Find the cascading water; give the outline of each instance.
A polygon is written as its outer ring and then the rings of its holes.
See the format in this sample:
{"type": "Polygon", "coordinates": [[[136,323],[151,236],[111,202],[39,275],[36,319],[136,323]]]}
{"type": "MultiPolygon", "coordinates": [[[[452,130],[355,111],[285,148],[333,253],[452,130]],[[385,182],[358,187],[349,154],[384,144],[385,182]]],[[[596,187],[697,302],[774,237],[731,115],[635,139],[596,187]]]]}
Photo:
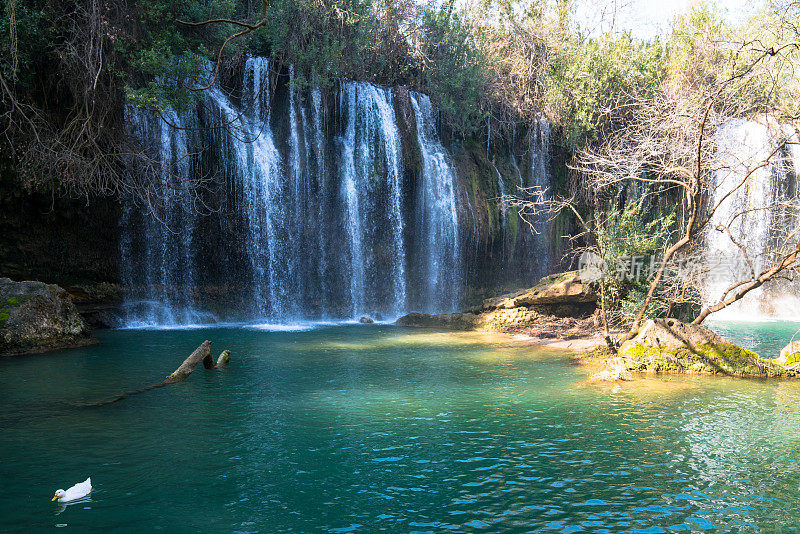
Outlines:
{"type": "Polygon", "coordinates": [[[391,91],[364,83],[346,83],[342,89],[346,129],[341,142],[341,189],[346,208],[345,226],[349,247],[350,308],[353,317],[366,312],[379,311],[396,315],[406,308],[405,251],[403,241],[404,223],[401,210],[401,143],[393,109],[391,91]],[[387,309],[380,310],[381,302],[391,303],[387,309]],[[381,249],[381,242],[388,246],[381,249]]]}
{"type": "Polygon", "coordinates": [[[529,182],[527,186],[533,186],[543,190],[548,190],[550,186],[550,172],[549,165],[550,157],[549,153],[550,149],[550,136],[551,138],[550,126],[546,120],[542,119],[532,125],[532,131],[530,137],[531,169],[529,182]]]}
{"type": "Polygon", "coordinates": [[[416,119],[417,138],[423,161],[422,185],[419,189],[417,204],[417,231],[421,262],[422,299],[419,307],[426,311],[454,311],[458,306],[463,285],[458,216],[456,200],[456,187],[455,174],[450,162],[450,158],[440,141],[431,103],[427,95],[411,92],[411,99],[416,119]]]}
{"type": "Polygon", "coordinates": [[[214,317],[196,309],[194,290],[196,283],[194,256],[194,228],[192,212],[195,208],[193,198],[187,193],[186,182],[190,179],[191,161],[189,149],[189,133],[193,121],[174,112],[167,112],[162,116],[129,104],[125,109],[126,126],[133,137],[149,141],[148,147],[153,159],[152,168],[156,169],[151,194],[145,201],[152,214],[144,215],[131,200],[123,205],[122,223],[125,227],[140,226],[143,240],[136,242],[129,233],[123,233],[121,244],[122,277],[127,283],[130,298],[125,309],[127,323],[132,326],[175,325],[213,321],[214,317]]]}
{"type": "MultiPolygon", "coordinates": [[[[314,191],[320,196],[328,187],[325,179],[326,175],[326,153],[325,149],[326,127],[321,91],[316,87],[311,90],[313,133],[309,130],[306,135],[307,140],[313,140],[314,170],[310,175],[316,177],[313,183],[314,191]]],[[[320,304],[323,309],[327,309],[327,301],[330,290],[326,273],[328,261],[326,232],[316,231],[318,253],[316,274],[319,281],[320,304]]],[[[324,219],[324,203],[319,199],[316,204],[317,208],[315,215],[317,223],[321,224],[324,219]]]]}
{"type": "Polygon", "coordinates": [[[498,203],[500,211],[500,236],[503,246],[503,252],[505,256],[507,227],[508,223],[508,214],[509,200],[506,185],[501,173],[493,163],[492,165],[497,177],[497,181],[499,193],[498,203]]]}
{"type": "MultiPolygon", "coordinates": [[[[548,198],[550,194],[551,183],[550,164],[550,145],[551,133],[549,124],[546,120],[542,119],[534,123],[530,137],[530,151],[531,163],[528,187],[541,191],[544,198],[548,198]]],[[[546,215],[542,215],[538,220],[532,221],[539,237],[536,241],[535,253],[540,265],[537,275],[541,276],[547,273],[550,261],[549,236],[550,223],[546,215]]]]}
{"type": "MultiPolygon", "coordinates": [[[[403,142],[394,109],[401,100],[391,90],[366,83],[340,83],[338,95],[294,86],[294,72],[271,72],[268,59],[249,57],[244,66],[240,98],[215,86],[205,92],[203,104],[187,112],[161,111],[161,115],[130,105],[126,107],[126,127],[152,157],[153,185],[145,202],[129,200],[122,209],[121,258],[123,283],[126,288],[125,323],[129,326],[174,326],[228,320],[283,322],[324,318],[356,319],[361,313],[389,317],[411,310],[435,313],[457,310],[466,281],[502,284],[519,283],[546,274],[549,261],[548,221],[533,221],[543,236],[520,233],[508,223],[516,216],[503,199],[519,187],[535,187],[545,191],[550,187],[548,123],[535,122],[530,134],[529,165],[522,172],[515,153],[508,160],[516,176],[497,174],[507,243],[514,245],[485,269],[494,279],[484,280],[464,269],[464,258],[480,248],[479,240],[463,239],[458,202],[471,206],[469,193],[459,192],[453,163],[439,136],[434,109],[427,95],[410,92],[421,164],[418,177],[404,167],[403,142]],[[186,186],[209,177],[213,185],[199,190],[186,186]]],[[[712,201],[725,199],[711,224],[725,223],[743,237],[740,243],[757,268],[778,239],[798,227],[798,178],[800,148],[792,144],[774,162],[752,173],[745,188],[734,187],[745,176],[748,162],[764,159],[777,145],[779,139],[765,126],[751,121],[731,121],[718,131],[718,147],[727,168],[716,172],[712,201]],[[777,209],[758,209],[779,200],[777,209]]],[[[797,316],[800,303],[798,284],[776,281],[754,292],[738,304],[716,315],[741,318],[797,316]]],[[[723,232],[710,231],[707,237],[708,257],[735,258],[743,253],[723,232]]],[[[703,303],[712,304],[725,288],[742,277],[733,273],[706,280],[703,303]]]]}
{"type": "Polygon", "coordinates": [[[246,220],[245,247],[250,266],[249,276],[252,299],[247,311],[259,317],[283,316],[288,305],[289,296],[287,275],[288,258],[286,250],[280,243],[288,240],[284,223],[286,219],[286,203],[282,201],[283,169],[280,155],[274,141],[270,121],[269,61],[262,58],[249,58],[245,66],[242,101],[245,112],[240,113],[221,90],[214,88],[207,93],[207,105],[212,111],[213,132],[212,147],[217,152],[215,160],[220,163],[228,181],[236,192],[235,204],[246,220]]]}
{"type": "MultiPolygon", "coordinates": [[[[712,218],[706,241],[706,262],[711,269],[706,278],[703,290],[703,305],[707,306],[716,303],[728,287],[751,276],[747,258],[752,262],[753,271],[757,273],[771,263],[770,255],[781,240],[796,230],[800,221],[798,206],[798,170],[800,166],[800,151],[795,144],[773,155],[782,136],[796,143],[798,139],[797,132],[781,129],[777,131],[761,123],[740,119],[727,122],[716,133],[720,169],[713,174],[712,191],[709,205],[720,205],[712,218]],[[716,230],[727,226],[736,242],[724,231],[716,230]]],[[[776,279],[751,292],[740,301],[712,315],[713,319],[754,320],[769,318],[797,319],[800,315],[800,283],[776,279]]]]}
{"type": "MultiPolygon", "coordinates": [[[[411,206],[404,206],[401,139],[394,111],[392,90],[365,83],[340,84],[340,129],[331,128],[323,93],[318,87],[304,92],[294,86],[294,70],[289,70],[289,83],[276,88],[268,59],[251,57],[244,64],[241,99],[235,99],[216,86],[207,91],[202,105],[180,117],[173,113],[167,118],[179,128],[172,128],[151,113],[129,106],[128,125],[132,135],[147,145],[173,176],[174,192],[156,191],[164,204],[165,224],[160,224],[138,205],[126,204],[122,224],[123,284],[130,290],[125,321],[128,326],[193,324],[214,319],[197,313],[196,309],[212,310],[223,319],[283,323],[322,318],[358,318],[362,313],[390,319],[409,309],[405,217],[411,206]],[[190,197],[196,193],[183,185],[196,175],[213,176],[217,189],[200,199],[214,208],[209,216],[192,211],[190,197]],[[187,154],[195,155],[198,162],[190,166],[187,154]]],[[[439,311],[435,302],[425,309],[439,311]]]]}

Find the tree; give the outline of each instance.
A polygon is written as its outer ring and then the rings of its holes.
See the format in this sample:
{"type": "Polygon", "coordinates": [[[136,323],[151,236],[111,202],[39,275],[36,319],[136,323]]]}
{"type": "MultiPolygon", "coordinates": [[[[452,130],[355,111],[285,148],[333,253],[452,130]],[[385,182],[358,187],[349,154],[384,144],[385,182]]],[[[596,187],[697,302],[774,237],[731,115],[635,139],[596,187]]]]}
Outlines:
{"type": "MultiPolygon", "coordinates": [[[[765,198],[753,205],[731,207],[727,200],[750,186],[757,172],[777,163],[798,140],[797,100],[800,95],[796,73],[800,42],[793,27],[772,16],[760,22],[759,39],[746,34],[753,28],[746,28],[738,40],[714,32],[718,38],[711,40],[697,26],[713,20],[700,11],[679,30],[685,33],[673,39],[679,46],[671,51],[672,74],[652,96],[642,92],[625,106],[628,117],[605,138],[577,152],[570,169],[580,178],[584,192],[583,199],[557,197],[550,200],[540,193],[532,199],[521,199],[530,213],[547,212],[555,216],[567,210],[580,220],[592,245],[608,230],[606,218],[579,216],[581,203],[598,212],[598,199],[608,199],[626,188],[640,191],[640,195],[657,195],[674,200],[677,225],[663,247],[663,253],[622,341],[634,337],[645,317],[652,313],[653,300],[665,294],[666,276],[678,260],[688,258],[703,247],[709,232],[721,233],[743,252],[748,271],[724,290],[718,302],[708,304],[693,317],[693,323],[701,323],[709,314],[729,306],[766,283],[796,271],[800,265],[800,234],[795,223],[774,239],[760,258],[751,258],[743,244],[748,227],[739,221],[753,212],[800,213],[796,199],[765,198]],[[759,123],[773,134],[771,149],[742,161],[723,140],[732,120],[745,120],[759,123]],[[679,63],[688,56],[681,47],[690,47],[693,65],[708,65],[702,73],[679,63]],[[719,218],[724,209],[728,217],[719,218]]],[[[612,107],[603,111],[612,115],[618,111],[612,107]]]]}

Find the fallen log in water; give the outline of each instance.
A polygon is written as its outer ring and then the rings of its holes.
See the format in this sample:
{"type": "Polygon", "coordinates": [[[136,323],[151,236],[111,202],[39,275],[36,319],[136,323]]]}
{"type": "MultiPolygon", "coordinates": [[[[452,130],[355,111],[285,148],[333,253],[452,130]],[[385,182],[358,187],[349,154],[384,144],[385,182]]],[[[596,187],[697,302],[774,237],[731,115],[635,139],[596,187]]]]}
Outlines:
{"type": "Polygon", "coordinates": [[[176,383],[185,380],[194,370],[197,365],[202,361],[206,369],[213,369],[214,367],[210,341],[206,340],[188,357],[184,361],[181,365],[162,382],[157,385],[164,385],[176,383]]]}
{"type": "Polygon", "coordinates": [[[185,359],[180,366],[162,381],[142,388],[126,392],[112,398],[97,402],[88,404],[87,406],[98,406],[113,403],[135,394],[183,381],[190,376],[198,364],[202,362],[205,369],[218,369],[227,365],[230,360],[230,350],[224,350],[220,355],[215,364],[211,348],[211,341],[206,340],[185,359]]]}

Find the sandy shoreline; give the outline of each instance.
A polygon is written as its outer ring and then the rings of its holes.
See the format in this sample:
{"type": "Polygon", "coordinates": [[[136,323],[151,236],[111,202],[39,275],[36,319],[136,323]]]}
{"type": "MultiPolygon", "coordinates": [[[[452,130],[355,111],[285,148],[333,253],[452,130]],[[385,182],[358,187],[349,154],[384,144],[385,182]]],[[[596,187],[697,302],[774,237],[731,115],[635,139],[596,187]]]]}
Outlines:
{"type": "Polygon", "coordinates": [[[596,348],[605,344],[603,336],[587,337],[582,337],[566,339],[538,337],[524,333],[515,333],[511,332],[506,334],[516,340],[525,341],[537,346],[563,350],[575,353],[575,355],[593,350],[596,348]]]}

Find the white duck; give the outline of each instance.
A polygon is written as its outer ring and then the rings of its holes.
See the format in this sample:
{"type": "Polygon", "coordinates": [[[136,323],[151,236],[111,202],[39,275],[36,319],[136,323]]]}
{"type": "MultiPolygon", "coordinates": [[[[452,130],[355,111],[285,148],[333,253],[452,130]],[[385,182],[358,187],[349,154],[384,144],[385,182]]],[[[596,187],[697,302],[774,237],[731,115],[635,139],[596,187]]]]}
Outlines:
{"type": "Polygon", "coordinates": [[[60,502],[62,503],[76,500],[87,496],[94,489],[91,484],[91,478],[88,478],[84,481],[76,484],[66,490],[60,489],[56,490],[54,497],[50,500],[60,502]]]}

